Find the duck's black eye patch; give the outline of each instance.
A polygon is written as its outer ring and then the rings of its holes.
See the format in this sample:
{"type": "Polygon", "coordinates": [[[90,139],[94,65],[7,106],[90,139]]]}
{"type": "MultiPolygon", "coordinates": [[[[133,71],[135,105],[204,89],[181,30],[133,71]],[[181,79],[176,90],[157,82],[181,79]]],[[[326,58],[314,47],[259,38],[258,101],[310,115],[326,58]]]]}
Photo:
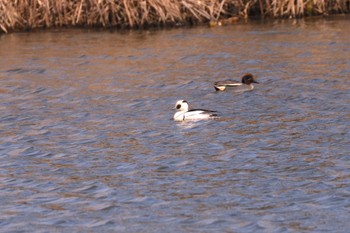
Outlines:
{"type": "Polygon", "coordinates": [[[176,109],[180,109],[181,107],[181,105],[180,104],[176,106],[176,109]]]}

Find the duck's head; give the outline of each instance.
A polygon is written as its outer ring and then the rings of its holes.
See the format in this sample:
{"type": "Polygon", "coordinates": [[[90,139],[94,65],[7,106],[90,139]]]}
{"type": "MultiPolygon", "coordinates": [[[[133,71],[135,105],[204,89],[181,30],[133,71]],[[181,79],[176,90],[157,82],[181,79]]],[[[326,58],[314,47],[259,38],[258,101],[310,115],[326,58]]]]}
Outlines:
{"type": "Polygon", "coordinates": [[[185,100],[178,100],[175,105],[175,109],[177,109],[179,111],[188,111],[189,106],[187,101],[185,100]]]}
{"type": "Polygon", "coordinates": [[[256,81],[255,81],[254,77],[255,78],[251,73],[248,73],[246,74],[242,77],[242,83],[249,85],[252,83],[260,83],[256,81]]]}

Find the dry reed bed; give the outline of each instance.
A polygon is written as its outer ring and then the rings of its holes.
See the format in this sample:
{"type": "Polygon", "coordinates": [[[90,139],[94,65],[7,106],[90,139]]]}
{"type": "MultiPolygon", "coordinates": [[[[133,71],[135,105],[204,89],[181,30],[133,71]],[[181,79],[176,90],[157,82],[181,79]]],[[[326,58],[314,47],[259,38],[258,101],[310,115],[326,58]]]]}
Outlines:
{"type": "Polygon", "coordinates": [[[7,32],[15,30],[25,30],[37,28],[50,27],[73,26],[95,26],[129,28],[136,28],[154,26],[167,26],[189,24],[194,24],[212,21],[224,20],[233,16],[239,16],[245,18],[251,15],[257,15],[275,17],[299,17],[312,14],[345,13],[349,12],[350,0],[0,0],[0,32],[7,32]]]}

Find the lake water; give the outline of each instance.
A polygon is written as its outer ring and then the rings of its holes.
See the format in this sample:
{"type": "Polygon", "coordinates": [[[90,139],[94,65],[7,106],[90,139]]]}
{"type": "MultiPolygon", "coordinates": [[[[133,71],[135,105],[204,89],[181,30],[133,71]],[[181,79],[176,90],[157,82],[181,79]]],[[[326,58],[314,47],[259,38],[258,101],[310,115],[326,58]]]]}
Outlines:
{"type": "Polygon", "coordinates": [[[204,27],[123,32],[90,30],[54,30],[31,33],[18,33],[0,36],[0,232],[349,232],[350,226],[350,17],[346,17],[242,23],[230,26],[210,28],[204,27]],[[179,123],[173,121],[175,101],[186,98],[192,108],[202,108],[220,111],[221,118],[216,120],[179,123]],[[239,79],[246,71],[257,75],[259,83],[253,91],[243,93],[215,92],[213,82],[229,78],[239,79]]]}

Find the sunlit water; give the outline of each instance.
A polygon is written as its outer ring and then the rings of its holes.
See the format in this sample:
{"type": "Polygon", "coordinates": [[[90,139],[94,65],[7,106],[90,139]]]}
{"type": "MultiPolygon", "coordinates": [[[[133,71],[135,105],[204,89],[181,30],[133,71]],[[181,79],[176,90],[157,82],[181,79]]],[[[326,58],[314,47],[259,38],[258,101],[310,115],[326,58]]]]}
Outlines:
{"type": "Polygon", "coordinates": [[[239,24],[225,27],[209,28],[205,27],[154,31],[113,32],[72,30],[13,34],[0,36],[0,231],[5,232],[240,232],[349,232],[350,225],[350,17],[340,17],[336,19],[326,19],[239,24]],[[175,101],[186,98],[192,108],[203,108],[220,111],[221,118],[217,120],[183,123],[177,123],[172,120],[175,101]],[[213,82],[229,78],[238,78],[247,71],[257,75],[259,83],[253,91],[243,93],[215,92],[213,82]]]}

